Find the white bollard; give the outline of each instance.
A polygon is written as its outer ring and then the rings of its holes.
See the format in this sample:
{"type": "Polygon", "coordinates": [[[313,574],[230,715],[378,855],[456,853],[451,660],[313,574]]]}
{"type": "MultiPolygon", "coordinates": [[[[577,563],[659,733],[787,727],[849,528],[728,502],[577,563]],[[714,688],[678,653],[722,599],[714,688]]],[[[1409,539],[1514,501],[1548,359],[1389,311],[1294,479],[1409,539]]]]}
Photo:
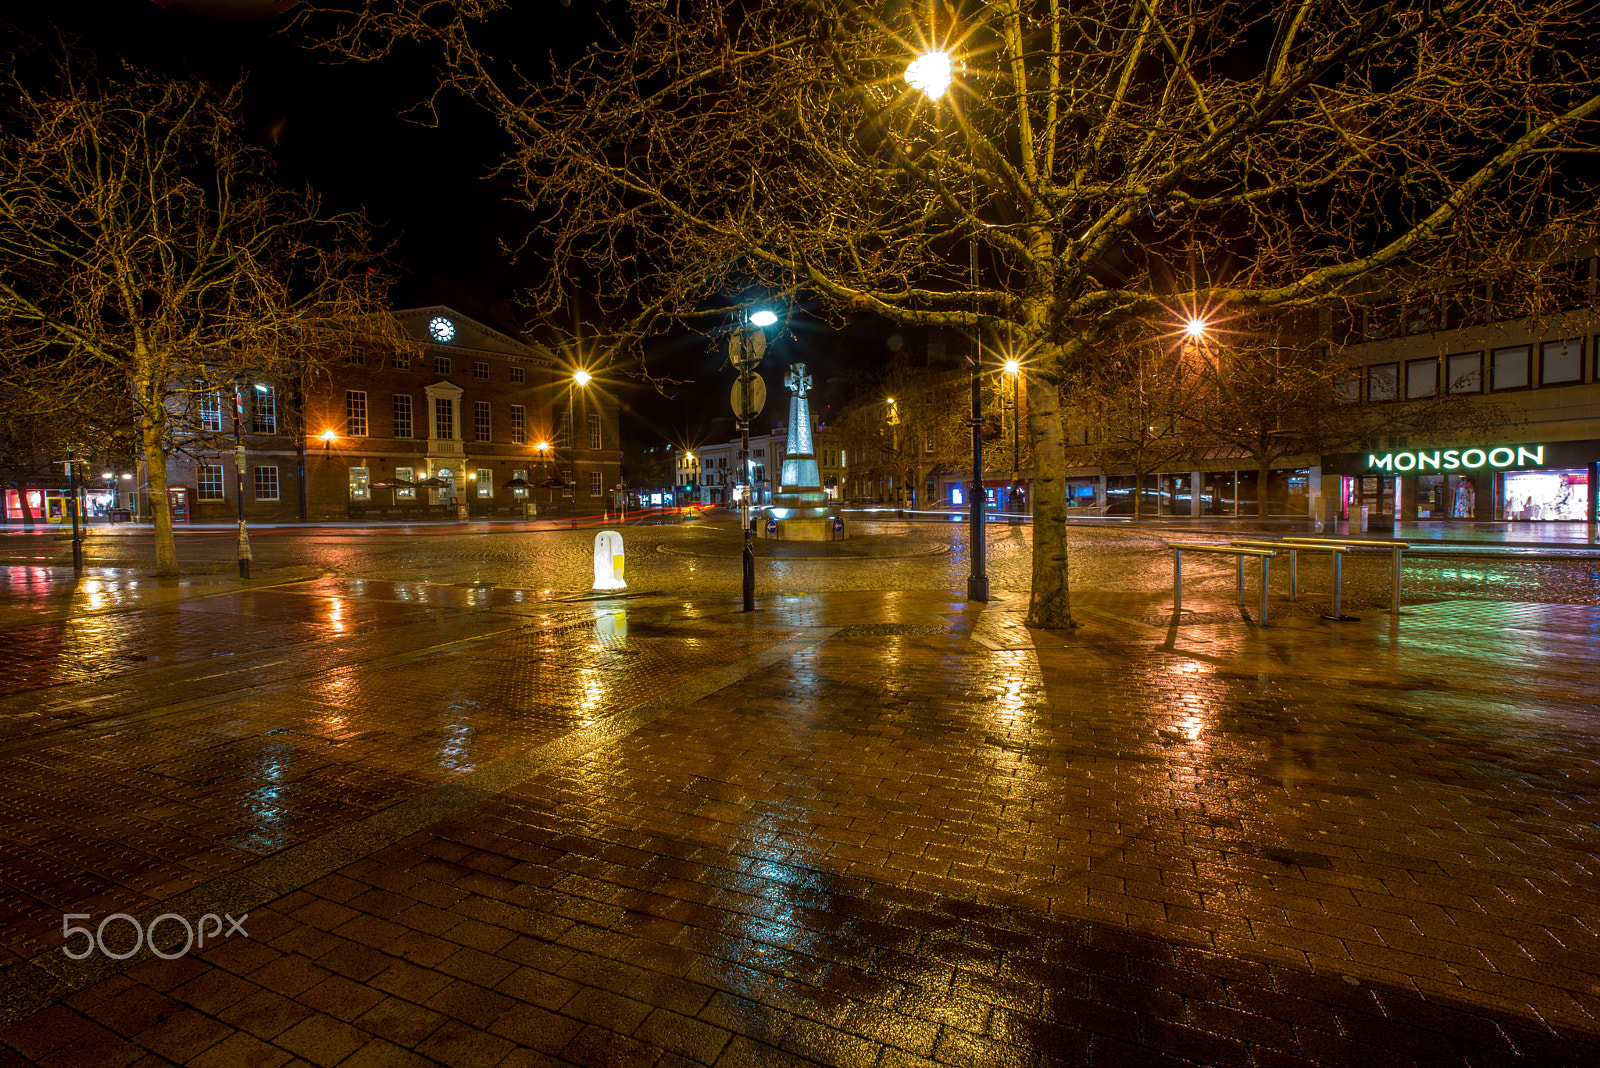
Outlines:
{"type": "Polygon", "coordinates": [[[594,566],[594,590],[610,590],[625,589],[623,540],[618,532],[606,530],[599,533],[595,539],[594,566]]]}

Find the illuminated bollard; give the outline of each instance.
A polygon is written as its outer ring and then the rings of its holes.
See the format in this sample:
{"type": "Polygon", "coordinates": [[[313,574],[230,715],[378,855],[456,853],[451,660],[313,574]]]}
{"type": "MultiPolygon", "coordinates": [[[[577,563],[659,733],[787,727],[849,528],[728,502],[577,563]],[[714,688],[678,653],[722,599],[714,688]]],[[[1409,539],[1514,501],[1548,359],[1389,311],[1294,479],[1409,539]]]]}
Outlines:
{"type": "Polygon", "coordinates": [[[623,540],[618,532],[608,530],[598,533],[595,540],[594,565],[594,590],[610,590],[625,589],[623,540]]]}

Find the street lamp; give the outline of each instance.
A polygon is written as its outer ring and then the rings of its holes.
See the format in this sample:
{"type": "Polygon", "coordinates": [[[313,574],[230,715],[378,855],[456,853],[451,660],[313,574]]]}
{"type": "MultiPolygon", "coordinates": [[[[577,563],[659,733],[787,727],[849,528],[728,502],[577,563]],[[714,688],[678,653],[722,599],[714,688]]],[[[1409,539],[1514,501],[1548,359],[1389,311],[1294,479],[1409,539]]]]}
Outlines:
{"type": "Polygon", "coordinates": [[[580,368],[569,379],[567,394],[567,428],[569,436],[569,470],[572,474],[570,489],[572,503],[569,508],[570,525],[575,529],[576,523],[577,484],[575,470],[572,465],[577,449],[577,437],[573,414],[573,386],[586,387],[592,380],[592,376],[586,369],[580,368]]]}
{"type": "Polygon", "coordinates": [[[1014,524],[1021,522],[1017,512],[1017,495],[1020,482],[1019,457],[1020,415],[1019,395],[1021,365],[1019,360],[1012,358],[1004,362],[1004,373],[1011,377],[1012,391],[1012,445],[1009,508],[1012,514],[1010,521],[1014,524]]]}
{"type": "MultiPolygon", "coordinates": [[[[750,457],[750,425],[759,409],[756,402],[754,369],[759,363],[767,345],[763,328],[777,323],[777,315],[768,309],[759,309],[746,316],[746,322],[752,329],[736,328],[729,338],[729,357],[739,373],[735,407],[741,436],[739,463],[743,484],[740,513],[743,531],[742,568],[742,609],[747,612],[754,610],[755,562],[751,513],[751,498],[753,490],[753,464],[750,457]]],[[[764,387],[760,395],[764,403],[765,392],[764,387]]]]}
{"type": "MultiPolygon", "coordinates": [[[[245,471],[247,460],[243,428],[244,415],[243,402],[243,383],[237,379],[234,384],[235,414],[235,445],[236,493],[238,528],[238,569],[240,579],[250,579],[251,552],[247,534],[244,501],[245,471]]],[[[256,392],[264,394],[268,392],[269,387],[261,383],[251,383],[256,392]]]]}
{"type": "MultiPolygon", "coordinates": [[[[970,507],[971,572],[969,576],[967,598],[986,603],[990,597],[986,565],[985,493],[983,484],[982,427],[982,322],[974,329],[975,349],[970,376],[971,416],[968,422],[972,432],[973,466],[970,507]]],[[[905,76],[908,83],[936,104],[948,88],[952,77],[951,55],[941,51],[930,51],[916,58],[908,65],[905,76]]],[[[978,277],[976,233],[968,235],[970,289],[976,294],[978,277]]],[[[976,191],[974,187],[974,214],[976,214],[976,191]]]]}

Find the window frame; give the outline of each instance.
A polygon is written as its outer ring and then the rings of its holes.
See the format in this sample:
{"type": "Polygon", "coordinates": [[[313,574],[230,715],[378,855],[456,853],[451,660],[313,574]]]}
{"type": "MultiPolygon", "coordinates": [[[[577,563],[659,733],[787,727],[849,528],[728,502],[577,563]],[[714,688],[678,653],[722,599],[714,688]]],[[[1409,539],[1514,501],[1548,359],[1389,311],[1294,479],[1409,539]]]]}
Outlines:
{"type": "Polygon", "coordinates": [[[511,366],[509,369],[509,381],[514,384],[525,384],[526,380],[526,369],[519,366],[511,366]]]}
{"type": "Polygon", "coordinates": [[[1433,357],[1414,359],[1405,361],[1405,399],[1409,401],[1431,399],[1438,397],[1440,393],[1440,382],[1439,357],[1433,357]],[[1413,386],[1413,371],[1423,371],[1430,367],[1432,371],[1432,387],[1426,392],[1415,392],[1413,386]]]}
{"type": "Polygon", "coordinates": [[[277,502],[281,500],[281,483],[279,465],[256,465],[252,470],[252,479],[254,490],[254,500],[258,502],[277,502]],[[270,472],[271,491],[269,495],[263,494],[263,476],[266,472],[270,472]]]}
{"type": "MultiPolygon", "coordinates": [[[[399,481],[415,482],[415,468],[407,466],[396,466],[394,470],[394,480],[399,481]]],[[[416,501],[416,489],[414,485],[410,487],[396,487],[394,492],[396,503],[403,500],[410,501],[416,501]]]]}
{"type": "Polygon", "coordinates": [[[1509,392],[1523,390],[1532,388],[1533,380],[1532,358],[1534,349],[1531,344],[1507,346],[1490,350],[1490,373],[1489,392],[1509,392]],[[1523,366],[1522,382],[1514,385],[1499,385],[1499,357],[1503,354],[1510,355],[1520,350],[1522,352],[1523,366]]]}
{"type": "Polygon", "coordinates": [[[475,360],[473,363],[473,372],[472,377],[476,380],[486,381],[490,379],[490,366],[489,361],[483,360],[475,360]]]}
{"type": "Polygon", "coordinates": [[[1369,365],[1366,369],[1366,394],[1368,403],[1388,403],[1400,399],[1400,371],[1401,365],[1399,361],[1393,361],[1380,364],[1369,365]],[[1388,368],[1392,376],[1389,385],[1389,395],[1380,397],[1373,395],[1373,388],[1375,373],[1388,368]]]}
{"type": "Polygon", "coordinates": [[[1445,383],[1446,394],[1465,395],[1481,394],[1484,390],[1485,381],[1484,370],[1484,351],[1480,350],[1451,353],[1444,355],[1445,383]],[[1476,367],[1471,373],[1477,380],[1471,389],[1458,389],[1455,384],[1458,380],[1468,376],[1455,374],[1453,369],[1456,361],[1470,359],[1476,361],[1476,367]]]}
{"type": "Polygon", "coordinates": [[[406,372],[412,371],[412,362],[410,352],[392,352],[390,358],[390,366],[392,370],[406,372]]]}
{"type": "Polygon", "coordinates": [[[455,406],[451,399],[446,397],[434,397],[433,423],[435,432],[433,436],[436,440],[456,440],[456,423],[455,406]]]}
{"type": "Polygon", "coordinates": [[[349,501],[368,501],[372,500],[370,467],[364,466],[349,466],[348,471],[348,487],[349,501]],[[358,477],[357,472],[363,473],[358,477]]]}
{"type": "Polygon", "coordinates": [[[222,399],[220,391],[208,391],[200,396],[199,419],[202,432],[221,433],[223,429],[222,404],[222,399]]]}
{"type": "Polygon", "coordinates": [[[451,357],[436,355],[433,358],[433,370],[434,374],[448,377],[451,373],[452,362],[451,357]]]}
{"type": "Polygon", "coordinates": [[[1553,339],[1541,342],[1539,347],[1540,359],[1539,386],[1560,386],[1582,383],[1585,361],[1584,338],[1580,336],[1553,339]],[[1554,346],[1569,346],[1576,345],[1577,353],[1573,363],[1575,377],[1553,380],[1547,377],[1548,360],[1546,354],[1548,349],[1554,346]]]}
{"type": "Polygon", "coordinates": [[[369,413],[366,390],[346,390],[346,437],[369,437],[369,413]]]}
{"type": "Polygon", "coordinates": [[[196,499],[200,501],[218,501],[225,500],[225,484],[222,464],[197,464],[196,469],[196,499]]]}
{"type": "Polygon", "coordinates": [[[492,440],[492,406],[490,401],[484,400],[473,401],[474,442],[488,442],[492,440]]]}
{"type": "Polygon", "coordinates": [[[527,444],[527,432],[526,409],[524,405],[512,404],[510,408],[510,431],[512,444],[523,445],[527,444]]]}
{"type": "Polygon", "coordinates": [[[590,497],[600,497],[604,495],[603,478],[601,471],[588,471],[590,492],[590,497]]]}
{"type": "Polygon", "coordinates": [[[276,386],[267,385],[265,389],[255,388],[250,391],[252,399],[251,433],[277,435],[277,421],[276,386]]]}
{"type": "Polygon", "coordinates": [[[599,451],[602,447],[602,429],[600,417],[597,413],[589,413],[587,417],[587,425],[589,441],[588,447],[590,451],[599,451]]]}
{"type": "Polygon", "coordinates": [[[476,468],[474,474],[474,484],[477,500],[492,500],[494,496],[494,474],[492,468],[476,468]]]}
{"type": "Polygon", "coordinates": [[[414,439],[414,402],[411,394],[392,394],[391,414],[392,418],[392,436],[396,438],[414,439]]]}

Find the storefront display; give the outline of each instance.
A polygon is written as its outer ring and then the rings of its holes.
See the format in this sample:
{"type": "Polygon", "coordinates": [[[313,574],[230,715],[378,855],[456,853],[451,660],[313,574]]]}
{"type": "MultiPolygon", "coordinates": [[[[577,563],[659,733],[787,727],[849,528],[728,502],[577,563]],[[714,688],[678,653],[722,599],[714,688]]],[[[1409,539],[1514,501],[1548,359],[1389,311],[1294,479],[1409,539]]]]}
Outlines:
{"type": "Polygon", "coordinates": [[[1524,521],[1584,520],[1587,516],[1589,495],[1588,472],[1583,470],[1542,470],[1509,472],[1502,476],[1502,515],[1505,520],[1524,521]]]}

